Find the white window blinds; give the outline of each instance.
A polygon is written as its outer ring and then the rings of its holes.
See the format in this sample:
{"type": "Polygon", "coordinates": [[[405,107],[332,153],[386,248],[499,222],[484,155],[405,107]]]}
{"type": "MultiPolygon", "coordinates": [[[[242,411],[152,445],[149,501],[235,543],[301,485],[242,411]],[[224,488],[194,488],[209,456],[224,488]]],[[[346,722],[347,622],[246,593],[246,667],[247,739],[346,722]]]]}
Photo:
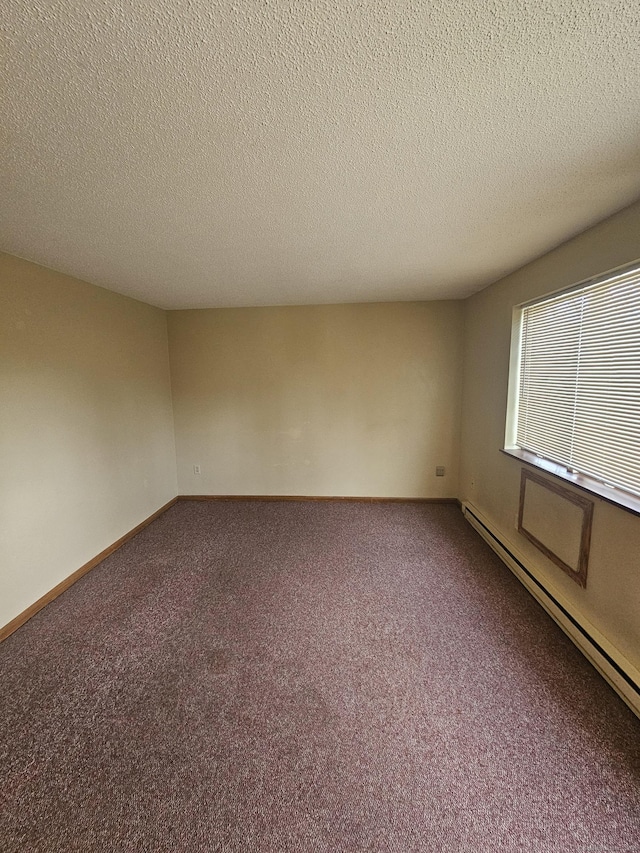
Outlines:
{"type": "Polygon", "coordinates": [[[516,420],[516,439],[518,446],[574,470],[635,494],[640,494],[640,266],[599,281],[522,307],[518,400],[516,420]]]}

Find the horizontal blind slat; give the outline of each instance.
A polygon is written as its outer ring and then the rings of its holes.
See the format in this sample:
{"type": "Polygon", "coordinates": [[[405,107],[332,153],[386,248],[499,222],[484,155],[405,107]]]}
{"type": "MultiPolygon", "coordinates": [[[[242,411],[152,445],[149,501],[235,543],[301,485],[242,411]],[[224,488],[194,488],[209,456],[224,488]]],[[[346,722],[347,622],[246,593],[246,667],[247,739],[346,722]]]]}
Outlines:
{"type": "Polygon", "coordinates": [[[609,278],[523,306],[521,317],[520,372],[517,384],[519,395],[517,410],[516,437],[519,446],[635,493],[640,491],[640,268],[612,274],[609,278]]]}

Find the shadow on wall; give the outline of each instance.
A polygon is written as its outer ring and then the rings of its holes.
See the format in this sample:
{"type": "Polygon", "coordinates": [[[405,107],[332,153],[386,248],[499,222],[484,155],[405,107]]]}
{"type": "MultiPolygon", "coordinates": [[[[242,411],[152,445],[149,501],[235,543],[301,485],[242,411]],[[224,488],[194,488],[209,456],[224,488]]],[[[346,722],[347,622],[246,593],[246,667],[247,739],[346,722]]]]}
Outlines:
{"type": "Polygon", "coordinates": [[[203,478],[212,493],[267,494],[329,494],[429,496],[437,463],[446,466],[452,478],[441,486],[454,496],[459,396],[460,316],[459,303],[440,303],[321,306],[271,309],[223,309],[195,312],[174,312],[170,317],[178,455],[182,473],[187,476],[197,458],[215,475],[215,480],[203,478]],[[199,364],[195,376],[190,366],[199,364]]]}

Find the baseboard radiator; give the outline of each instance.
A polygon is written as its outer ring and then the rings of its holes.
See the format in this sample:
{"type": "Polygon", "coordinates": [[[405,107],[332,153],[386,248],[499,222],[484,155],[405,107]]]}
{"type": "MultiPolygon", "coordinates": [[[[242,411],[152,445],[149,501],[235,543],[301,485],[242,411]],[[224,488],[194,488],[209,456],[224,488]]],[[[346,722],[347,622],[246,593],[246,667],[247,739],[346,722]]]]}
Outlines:
{"type": "Polygon", "coordinates": [[[640,673],[597,629],[576,613],[568,602],[558,592],[548,589],[527,566],[525,558],[512,543],[508,542],[489,520],[469,502],[462,502],[462,512],[467,520],[535,598],[638,717],[640,717],[640,673]]]}

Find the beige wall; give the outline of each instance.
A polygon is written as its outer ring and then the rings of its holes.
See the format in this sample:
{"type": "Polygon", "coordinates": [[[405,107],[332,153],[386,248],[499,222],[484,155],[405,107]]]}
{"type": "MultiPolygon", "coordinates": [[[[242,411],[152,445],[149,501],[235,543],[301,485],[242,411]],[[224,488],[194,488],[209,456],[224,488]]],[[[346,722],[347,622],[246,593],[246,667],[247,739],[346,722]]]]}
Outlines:
{"type": "Polygon", "coordinates": [[[176,437],[179,492],[185,494],[259,494],[456,497],[462,330],[462,303],[438,302],[199,310],[169,312],[169,330],[176,437]],[[435,478],[435,465],[446,466],[446,477],[435,478]],[[201,465],[201,475],[193,475],[193,465],[201,465]]]}
{"type": "Polygon", "coordinates": [[[165,312],[7,255],[0,255],[0,571],[1,575],[0,627],[176,495],[177,491],[165,312]]]}
{"type": "Polygon", "coordinates": [[[460,497],[473,503],[527,559],[527,564],[549,588],[563,596],[577,613],[597,628],[635,667],[640,668],[640,518],[596,499],[588,587],[583,591],[515,530],[521,463],[498,452],[504,440],[512,311],[514,305],[597,274],[640,257],[640,204],[636,204],[471,298],[465,303],[466,345],[464,372],[460,497]]]}
{"type": "Polygon", "coordinates": [[[543,582],[604,634],[636,667],[640,667],[640,518],[596,500],[588,589],[583,591],[515,531],[520,463],[499,453],[504,437],[512,307],[518,303],[640,257],[640,203],[605,222],[466,301],[346,305],[164,312],[9,256],[0,256],[0,545],[0,626],[177,494],[266,494],[458,497],[472,502],[523,555],[543,582]],[[168,319],[176,435],[174,439],[167,341],[168,319]],[[435,478],[435,465],[445,465],[447,476],[435,478]],[[461,375],[464,379],[463,410],[460,414],[461,375]],[[463,320],[466,338],[463,364],[463,320]]]}

